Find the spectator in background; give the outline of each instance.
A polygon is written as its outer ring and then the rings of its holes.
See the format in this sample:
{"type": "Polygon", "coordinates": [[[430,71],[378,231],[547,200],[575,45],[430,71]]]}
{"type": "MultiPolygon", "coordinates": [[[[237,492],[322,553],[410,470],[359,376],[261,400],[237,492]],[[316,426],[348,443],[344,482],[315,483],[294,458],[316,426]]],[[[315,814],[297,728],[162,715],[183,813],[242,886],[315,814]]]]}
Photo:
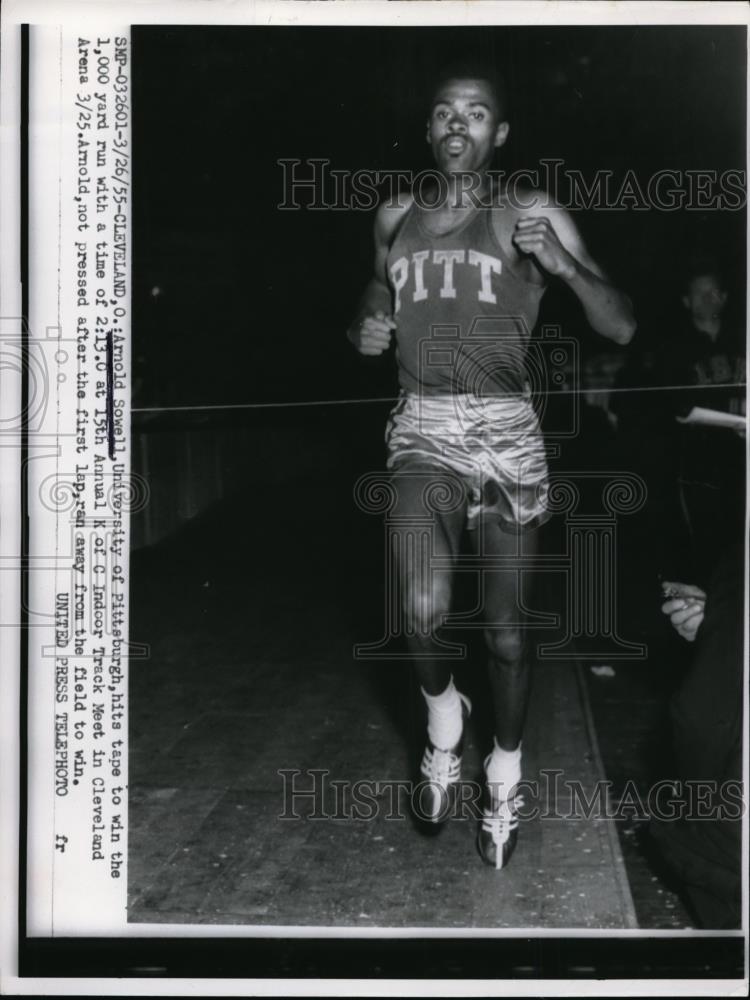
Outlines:
{"type": "Polygon", "coordinates": [[[639,329],[615,388],[629,391],[612,393],[611,407],[617,419],[619,457],[625,466],[645,478],[649,496],[638,523],[628,527],[643,534],[641,549],[650,551],[660,573],[673,578],[697,580],[704,588],[718,553],[744,517],[744,481],[745,345],[744,330],[725,320],[729,296],[722,273],[714,263],[703,261],[686,268],[680,295],[682,314],[678,321],[649,329],[647,323],[639,329]]]}
{"type": "Polygon", "coordinates": [[[669,391],[667,397],[674,418],[680,426],[677,439],[679,467],[678,479],[682,511],[690,534],[693,578],[705,586],[719,553],[730,537],[738,538],[745,507],[745,454],[744,433],[745,395],[745,333],[724,321],[729,296],[723,276],[715,266],[705,263],[693,267],[686,276],[681,300],[687,316],[672,342],[665,366],[666,385],[687,387],[669,391]]]}
{"type": "Polygon", "coordinates": [[[669,597],[661,607],[682,639],[696,643],[685,676],[670,703],[679,800],[688,805],[682,818],[651,817],[650,831],[665,860],[682,883],[701,926],[708,929],[729,929],[741,926],[741,818],[743,666],[744,580],[744,548],[741,537],[736,537],[717,560],[706,593],[694,585],[664,584],[669,597]]]}
{"type": "Polygon", "coordinates": [[[685,674],[670,703],[677,774],[682,782],[708,782],[713,790],[700,808],[695,800],[681,821],[652,820],[651,831],[668,864],[681,879],[701,926],[718,930],[741,926],[741,824],[737,810],[726,810],[727,790],[739,789],[742,776],[742,702],[745,601],[744,586],[745,434],[745,334],[725,319],[729,296],[723,276],[716,267],[704,262],[687,271],[681,301],[687,315],[664,356],[663,384],[686,387],[664,392],[677,432],[679,497],[691,544],[693,585],[676,584],[662,609],[684,640],[696,643],[685,674]]]}

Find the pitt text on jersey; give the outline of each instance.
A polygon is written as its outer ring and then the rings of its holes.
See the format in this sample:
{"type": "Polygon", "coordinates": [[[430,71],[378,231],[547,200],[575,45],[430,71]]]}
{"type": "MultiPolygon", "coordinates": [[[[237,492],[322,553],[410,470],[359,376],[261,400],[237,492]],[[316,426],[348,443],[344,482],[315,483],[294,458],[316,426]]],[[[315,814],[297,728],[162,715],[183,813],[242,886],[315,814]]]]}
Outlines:
{"type": "MultiPolygon", "coordinates": [[[[497,304],[497,297],[492,288],[492,273],[500,275],[502,271],[502,260],[473,249],[436,249],[415,251],[408,257],[402,256],[393,262],[389,269],[395,298],[394,315],[401,309],[401,294],[412,287],[412,302],[426,301],[437,294],[441,299],[455,299],[457,294],[454,279],[454,268],[474,268],[476,276],[476,295],[479,302],[497,304]],[[428,264],[427,277],[424,264],[428,264]],[[413,281],[409,286],[410,275],[413,281]]],[[[465,287],[469,283],[460,282],[465,287]]]]}

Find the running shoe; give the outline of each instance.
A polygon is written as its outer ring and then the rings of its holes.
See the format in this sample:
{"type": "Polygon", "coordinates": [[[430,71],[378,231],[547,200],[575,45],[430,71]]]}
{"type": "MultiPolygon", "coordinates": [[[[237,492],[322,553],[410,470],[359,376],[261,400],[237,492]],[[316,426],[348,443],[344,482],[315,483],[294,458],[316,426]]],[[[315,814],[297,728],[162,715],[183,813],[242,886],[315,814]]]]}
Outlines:
{"type": "MultiPolygon", "coordinates": [[[[477,837],[477,847],[482,860],[488,865],[498,870],[506,867],[516,846],[519,820],[518,810],[523,807],[523,797],[519,793],[508,798],[500,798],[498,793],[501,789],[493,789],[488,783],[487,790],[487,804],[484,809],[477,837]]],[[[488,755],[485,761],[485,770],[490,759],[488,755]]]]}
{"type": "MultiPolygon", "coordinates": [[[[423,755],[420,767],[420,775],[424,783],[420,789],[418,817],[430,823],[438,824],[443,822],[448,818],[451,801],[451,792],[460,780],[463,744],[463,730],[461,737],[455,746],[447,751],[436,748],[429,739],[423,755]]],[[[463,727],[471,713],[471,702],[464,694],[458,692],[461,702],[463,727]]]]}

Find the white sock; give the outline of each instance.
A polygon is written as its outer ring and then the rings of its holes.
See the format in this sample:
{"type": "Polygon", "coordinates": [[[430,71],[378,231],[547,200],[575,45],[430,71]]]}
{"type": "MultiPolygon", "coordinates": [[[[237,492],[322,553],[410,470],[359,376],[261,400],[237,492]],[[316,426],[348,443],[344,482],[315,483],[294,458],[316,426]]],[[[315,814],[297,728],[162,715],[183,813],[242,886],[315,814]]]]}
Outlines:
{"type": "Polygon", "coordinates": [[[433,745],[441,750],[451,750],[460,740],[463,728],[462,704],[452,678],[444,691],[434,696],[427,694],[423,688],[421,689],[427,705],[428,713],[428,736],[433,745]]]}
{"type": "Polygon", "coordinates": [[[513,786],[521,781],[521,742],[514,751],[504,751],[498,744],[495,738],[493,750],[487,762],[486,771],[487,780],[492,789],[493,796],[504,800],[513,786]]]}

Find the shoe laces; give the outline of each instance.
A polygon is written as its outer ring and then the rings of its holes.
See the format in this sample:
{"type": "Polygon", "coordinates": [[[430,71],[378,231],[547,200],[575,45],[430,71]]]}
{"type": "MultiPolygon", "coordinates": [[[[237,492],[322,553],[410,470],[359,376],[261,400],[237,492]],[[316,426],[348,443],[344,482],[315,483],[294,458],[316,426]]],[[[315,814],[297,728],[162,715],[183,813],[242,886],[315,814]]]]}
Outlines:
{"type": "Polygon", "coordinates": [[[461,757],[450,751],[444,751],[434,747],[426,747],[421,766],[421,773],[424,778],[439,785],[446,785],[456,781],[460,778],[461,757]]]}
{"type": "Polygon", "coordinates": [[[511,833],[518,825],[518,809],[524,805],[523,795],[516,795],[512,800],[502,799],[494,801],[489,809],[485,809],[482,818],[482,829],[490,835],[494,844],[499,847],[507,842],[511,833]]]}

